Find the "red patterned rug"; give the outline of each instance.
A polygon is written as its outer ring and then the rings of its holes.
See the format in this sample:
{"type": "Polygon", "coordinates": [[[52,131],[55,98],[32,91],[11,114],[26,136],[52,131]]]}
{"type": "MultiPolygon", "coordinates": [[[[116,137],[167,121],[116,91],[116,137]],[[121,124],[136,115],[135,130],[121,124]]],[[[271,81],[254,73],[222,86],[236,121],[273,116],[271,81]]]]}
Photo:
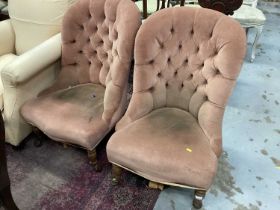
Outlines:
{"type": "Polygon", "coordinates": [[[98,148],[99,154],[98,154],[103,166],[102,172],[98,173],[88,163],[85,151],[74,148],[70,148],[64,149],[61,145],[49,140],[44,142],[42,148],[34,148],[32,141],[28,141],[25,147],[22,151],[15,151],[9,146],[7,146],[9,172],[12,184],[12,191],[16,202],[21,210],[25,209],[64,210],[76,210],[83,209],[87,210],[100,209],[109,210],[114,209],[137,210],[153,209],[159,194],[159,190],[153,190],[146,187],[147,181],[140,177],[129,172],[124,171],[122,175],[122,182],[117,186],[111,185],[111,165],[106,158],[105,149],[105,143],[98,148]]]}

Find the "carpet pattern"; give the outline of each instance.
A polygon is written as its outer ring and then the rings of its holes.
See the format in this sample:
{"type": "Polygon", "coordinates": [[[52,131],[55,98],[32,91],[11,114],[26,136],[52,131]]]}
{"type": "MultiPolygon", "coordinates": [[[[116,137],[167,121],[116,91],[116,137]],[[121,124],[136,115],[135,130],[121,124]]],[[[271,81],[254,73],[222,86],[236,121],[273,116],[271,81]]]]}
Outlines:
{"type": "Polygon", "coordinates": [[[99,173],[95,172],[93,168],[88,162],[87,156],[85,150],[70,147],[64,149],[62,145],[50,140],[45,140],[42,147],[36,149],[31,140],[36,137],[31,136],[26,143],[25,148],[21,151],[14,151],[11,146],[7,145],[8,168],[10,176],[12,188],[12,192],[16,203],[21,210],[29,209],[60,210],[76,210],[83,209],[88,210],[95,209],[102,210],[115,209],[144,210],[153,208],[160,192],[157,190],[153,190],[146,187],[147,183],[145,179],[126,171],[123,171],[121,183],[117,186],[111,185],[111,166],[106,157],[105,146],[106,142],[101,144],[98,149],[98,158],[102,161],[103,170],[99,173]]]}

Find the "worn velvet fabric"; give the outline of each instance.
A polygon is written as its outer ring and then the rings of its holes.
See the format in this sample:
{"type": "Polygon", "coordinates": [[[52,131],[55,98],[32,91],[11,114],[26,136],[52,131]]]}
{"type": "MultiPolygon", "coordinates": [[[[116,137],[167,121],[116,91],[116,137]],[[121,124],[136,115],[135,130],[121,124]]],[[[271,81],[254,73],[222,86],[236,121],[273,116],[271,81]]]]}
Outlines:
{"type": "Polygon", "coordinates": [[[149,179],[164,183],[178,184],[200,188],[209,189],[216,171],[217,161],[222,149],[222,121],[225,107],[238,75],[241,68],[246,49],[246,37],[244,31],[236,21],[220,13],[208,9],[180,7],[164,9],[150,16],[141,27],[136,37],[135,52],[135,66],[133,92],[129,106],[124,116],[117,125],[117,131],[111,138],[107,146],[108,157],[110,161],[129,169],[149,179]]]}
{"type": "Polygon", "coordinates": [[[53,86],[42,92],[38,98],[27,103],[22,109],[22,114],[27,121],[40,129],[53,139],[74,143],[92,150],[102,138],[115,124],[123,114],[125,110],[128,76],[132,58],[135,37],[138,29],[141,23],[140,17],[140,13],[134,3],[128,0],[80,0],[70,8],[64,17],[62,31],[62,68],[57,80],[53,86]]]}

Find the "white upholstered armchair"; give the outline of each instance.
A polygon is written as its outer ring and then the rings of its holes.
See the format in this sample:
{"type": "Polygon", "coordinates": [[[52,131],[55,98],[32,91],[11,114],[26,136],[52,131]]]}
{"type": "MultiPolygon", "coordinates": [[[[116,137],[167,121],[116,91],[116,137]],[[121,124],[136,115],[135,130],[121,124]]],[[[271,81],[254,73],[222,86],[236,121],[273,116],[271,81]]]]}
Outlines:
{"type": "Polygon", "coordinates": [[[4,120],[6,136],[6,141],[15,146],[19,145],[22,140],[31,132],[31,127],[20,117],[19,109],[25,101],[35,96],[41,91],[52,84],[54,80],[60,65],[59,60],[61,53],[60,33],[62,17],[68,8],[75,0],[40,0],[9,0],[8,8],[10,19],[0,22],[0,107],[4,120]]]}

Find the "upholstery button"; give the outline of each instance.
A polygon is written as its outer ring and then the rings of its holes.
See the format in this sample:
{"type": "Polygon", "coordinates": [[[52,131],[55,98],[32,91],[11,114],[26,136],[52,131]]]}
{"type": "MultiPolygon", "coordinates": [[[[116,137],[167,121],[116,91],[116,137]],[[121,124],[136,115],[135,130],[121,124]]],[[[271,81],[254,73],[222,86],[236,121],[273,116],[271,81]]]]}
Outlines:
{"type": "Polygon", "coordinates": [[[169,85],[167,81],[165,85],[167,88],[169,85]]]}
{"type": "Polygon", "coordinates": [[[102,40],[101,39],[100,44],[103,44],[105,42],[102,40]]]}
{"type": "Polygon", "coordinates": [[[152,91],[150,92],[154,91],[154,87],[152,87],[148,89],[150,90],[148,91],[152,91]]]}
{"type": "Polygon", "coordinates": [[[169,56],[167,62],[170,63],[171,62],[171,58],[169,56]]]}
{"type": "Polygon", "coordinates": [[[76,40],[75,39],[70,42],[72,43],[76,43],[76,40]]]}
{"type": "Polygon", "coordinates": [[[174,75],[175,77],[178,73],[177,69],[174,73],[174,75]]]}
{"type": "Polygon", "coordinates": [[[84,30],[84,26],[82,25],[80,25],[80,29],[83,30],[84,30]]]}
{"type": "Polygon", "coordinates": [[[182,44],[180,44],[179,47],[180,50],[182,48],[182,44]]]}
{"type": "Polygon", "coordinates": [[[184,62],[186,65],[188,63],[188,59],[185,59],[184,62]]]}
{"type": "Polygon", "coordinates": [[[182,89],[184,87],[184,83],[182,83],[181,85],[182,89]]]}
{"type": "Polygon", "coordinates": [[[94,49],[93,54],[97,54],[97,51],[95,50],[94,49]]]}
{"type": "Polygon", "coordinates": [[[88,38],[87,42],[90,42],[90,38],[88,38]]]}
{"type": "Polygon", "coordinates": [[[88,64],[91,65],[91,61],[88,61],[88,64]]]}
{"type": "Polygon", "coordinates": [[[115,40],[118,39],[118,33],[119,32],[115,31],[115,35],[114,38],[115,40]]]}
{"type": "Polygon", "coordinates": [[[194,30],[192,29],[190,33],[191,33],[192,36],[194,34],[194,30]]]}
{"type": "Polygon", "coordinates": [[[208,100],[208,96],[206,94],[205,99],[207,102],[208,100]]]}
{"type": "Polygon", "coordinates": [[[164,48],[164,44],[162,43],[160,43],[160,48],[163,49],[164,48]]]}
{"type": "Polygon", "coordinates": [[[79,50],[79,53],[82,54],[84,52],[81,50],[79,50]]]}
{"type": "Polygon", "coordinates": [[[172,33],[174,33],[174,28],[172,27],[170,31],[172,33]]]}
{"type": "Polygon", "coordinates": [[[189,79],[192,79],[193,78],[193,74],[191,73],[189,77],[189,79]]]}
{"type": "Polygon", "coordinates": [[[162,75],[160,72],[156,75],[159,77],[163,76],[162,75]]]}
{"type": "Polygon", "coordinates": [[[154,62],[154,60],[150,60],[149,63],[149,64],[153,64],[154,62]]]}

